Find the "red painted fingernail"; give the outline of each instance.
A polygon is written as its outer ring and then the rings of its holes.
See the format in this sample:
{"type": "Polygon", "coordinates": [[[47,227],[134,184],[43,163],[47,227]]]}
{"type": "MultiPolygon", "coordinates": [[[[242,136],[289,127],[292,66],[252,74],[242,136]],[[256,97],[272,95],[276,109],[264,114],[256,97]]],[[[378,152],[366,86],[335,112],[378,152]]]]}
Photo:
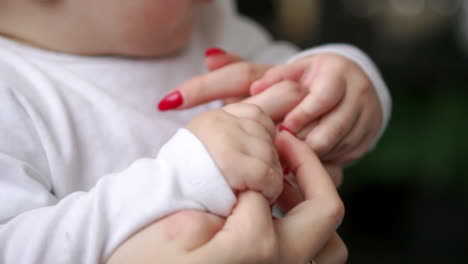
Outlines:
{"type": "Polygon", "coordinates": [[[289,174],[290,170],[289,167],[285,166],[283,168],[283,174],[285,175],[289,174]]]}
{"type": "Polygon", "coordinates": [[[219,48],[211,48],[205,51],[205,56],[208,57],[218,55],[222,55],[226,54],[226,51],[223,50],[219,48]]]}
{"type": "Polygon", "coordinates": [[[159,104],[158,105],[158,109],[161,111],[165,111],[179,107],[183,103],[183,99],[182,95],[180,91],[176,91],[169,94],[161,100],[159,104]]]}
{"type": "Polygon", "coordinates": [[[279,131],[286,131],[290,133],[296,137],[297,137],[296,133],[295,133],[285,126],[284,125],[280,125],[279,127],[279,131]]]}

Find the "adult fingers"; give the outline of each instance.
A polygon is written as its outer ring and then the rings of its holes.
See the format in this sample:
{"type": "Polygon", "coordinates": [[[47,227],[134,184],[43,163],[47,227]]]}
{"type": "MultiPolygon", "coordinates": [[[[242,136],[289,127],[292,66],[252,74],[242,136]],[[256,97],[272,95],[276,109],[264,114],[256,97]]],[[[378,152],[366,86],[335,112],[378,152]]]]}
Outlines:
{"type": "Polygon", "coordinates": [[[334,233],[341,222],[344,214],[344,207],[342,202],[338,195],[334,184],[323,166],[317,157],[306,144],[287,132],[281,132],[277,138],[277,147],[282,156],[289,167],[295,173],[299,185],[303,192],[306,200],[290,210],[284,218],[278,219],[275,223],[283,252],[284,262],[293,260],[305,262],[316,255],[334,233]]]}
{"type": "Polygon", "coordinates": [[[191,210],[183,210],[185,211],[180,211],[166,217],[156,224],[161,225],[164,234],[168,241],[173,241],[179,245],[179,247],[185,250],[193,250],[206,243],[224,226],[225,219],[209,213],[191,210]]]}
{"type": "Polygon", "coordinates": [[[270,206],[266,199],[261,194],[247,190],[239,195],[238,202],[232,213],[228,218],[223,228],[206,244],[195,251],[191,257],[195,263],[228,263],[270,263],[276,256],[278,247],[277,240],[273,225],[270,206]],[[195,262],[198,261],[203,260],[203,262],[195,262]]]}
{"type": "Polygon", "coordinates": [[[159,110],[164,111],[175,109],[185,109],[189,108],[212,101],[234,97],[245,97],[249,95],[249,88],[251,83],[262,76],[271,66],[268,65],[256,64],[245,62],[237,62],[217,70],[192,79],[182,84],[161,100],[158,106],[159,110]]]}
{"type": "Polygon", "coordinates": [[[348,251],[346,246],[342,239],[341,239],[337,233],[335,233],[328,242],[325,246],[314,258],[314,262],[321,264],[342,264],[347,262],[348,256],[348,251]]]}
{"type": "MultiPolygon", "coordinates": [[[[304,196],[301,190],[297,186],[292,184],[285,178],[283,186],[283,190],[280,196],[276,202],[281,209],[286,212],[289,211],[300,203],[304,201],[304,196]]],[[[336,187],[338,187],[342,184],[343,178],[343,171],[341,166],[334,164],[324,164],[325,168],[328,173],[333,181],[336,187]]]]}
{"type": "Polygon", "coordinates": [[[309,93],[300,104],[289,113],[285,118],[284,125],[293,131],[297,132],[311,122],[314,121],[324,114],[330,111],[342,101],[346,93],[346,81],[342,78],[338,78],[332,73],[327,73],[325,72],[315,79],[314,83],[309,86],[309,93]]]}
{"type": "Polygon", "coordinates": [[[238,62],[243,61],[243,60],[239,55],[231,53],[229,53],[221,49],[217,48],[211,48],[205,51],[205,64],[206,68],[210,71],[213,71],[221,68],[227,65],[238,62]]]}
{"type": "Polygon", "coordinates": [[[316,154],[312,151],[308,145],[295,137],[290,133],[283,131],[276,137],[276,145],[280,155],[286,164],[296,176],[297,181],[307,200],[320,199],[339,199],[335,186],[324,166],[318,158],[316,154]]]}
{"type": "Polygon", "coordinates": [[[265,91],[261,93],[248,98],[245,100],[243,102],[257,105],[264,110],[271,119],[276,122],[282,120],[286,115],[290,111],[303,99],[306,94],[304,90],[300,88],[299,84],[295,82],[291,81],[283,81],[275,84],[265,91]]]}
{"type": "Polygon", "coordinates": [[[287,212],[299,204],[304,201],[304,196],[301,190],[287,181],[285,180],[283,185],[283,189],[281,194],[276,202],[281,209],[285,212],[287,212]]]}

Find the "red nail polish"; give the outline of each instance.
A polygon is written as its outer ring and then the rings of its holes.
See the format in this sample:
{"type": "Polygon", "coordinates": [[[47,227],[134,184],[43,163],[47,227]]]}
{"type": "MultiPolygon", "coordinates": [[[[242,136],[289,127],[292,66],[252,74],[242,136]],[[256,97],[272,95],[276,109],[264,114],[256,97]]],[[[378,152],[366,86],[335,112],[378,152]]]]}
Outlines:
{"type": "Polygon", "coordinates": [[[285,126],[284,125],[280,125],[279,127],[279,131],[286,131],[290,133],[296,137],[297,137],[296,133],[295,133],[285,126]]]}
{"type": "Polygon", "coordinates": [[[284,168],[283,166],[283,174],[285,175],[289,174],[290,170],[289,167],[285,166],[284,168]]]}
{"type": "Polygon", "coordinates": [[[218,55],[222,55],[226,54],[226,51],[223,50],[219,48],[211,48],[207,50],[206,49],[205,56],[208,57],[218,55]]]}
{"type": "Polygon", "coordinates": [[[183,99],[182,95],[180,91],[176,91],[169,94],[161,100],[158,106],[158,108],[160,111],[164,111],[173,109],[178,107],[183,104],[183,99]]]}

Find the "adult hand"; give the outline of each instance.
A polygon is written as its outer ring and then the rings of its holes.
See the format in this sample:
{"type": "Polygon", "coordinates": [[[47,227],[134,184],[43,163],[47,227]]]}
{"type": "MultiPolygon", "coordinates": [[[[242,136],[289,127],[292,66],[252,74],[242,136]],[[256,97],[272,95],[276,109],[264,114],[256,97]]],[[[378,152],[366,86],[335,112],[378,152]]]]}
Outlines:
{"type": "Polygon", "coordinates": [[[280,82],[273,85],[265,92],[252,97],[250,94],[250,88],[251,84],[263,76],[265,72],[272,68],[272,65],[259,64],[245,61],[235,54],[226,53],[218,54],[207,56],[205,63],[210,72],[206,74],[196,77],[184,83],[177,87],[159,103],[159,109],[163,111],[187,109],[198,105],[216,100],[223,100],[227,103],[237,102],[241,101],[245,103],[255,104],[260,107],[276,122],[282,121],[286,114],[294,108],[303,98],[306,94],[304,90],[299,88],[297,83],[289,81],[280,82]]]}
{"type": "Polygon", "coordinates": [[[240,194],[238,202],[231,215],[225,220],[207,213],[188,211],[178,213],[155,222],[135,235],[117,249],[111,257],[108,263],[253,263],[307,263],[313,259],[319,264],[326,263],[344,263],[348,254],[343,243],[336,234],[336,229],[341,223],[344,212],[343,205],[336,191],[334,184],[318,159],[308,146],[288,133],[282,131],[277,138],[277,147],[287,164],[297,176],[297,180],[304,196],[298,198],[297,191],[286,186],[283,195],[289,210],[284,218],[272,220],[268,201],[259,193],[248,191],[240,194]],[[292,192],[298,200],[287,198],[292,192]]]}

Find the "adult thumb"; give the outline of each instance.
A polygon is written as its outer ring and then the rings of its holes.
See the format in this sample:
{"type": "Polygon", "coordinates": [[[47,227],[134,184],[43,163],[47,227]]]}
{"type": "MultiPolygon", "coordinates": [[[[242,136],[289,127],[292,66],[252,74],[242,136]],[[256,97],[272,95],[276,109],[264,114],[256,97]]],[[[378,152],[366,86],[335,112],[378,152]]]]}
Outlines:
{"type": "Polygon", "coordinates": [[[224,226],[213,238],[210,242],[197,250],[195,259],[203,259],[205,263],[258,263],[274,255],[278,246],[272,218],[270,206],[267,200],[262,194],[252,191],[246,191],[239,194],[238,202],[233,211],[226,221],[224,226]]]}

